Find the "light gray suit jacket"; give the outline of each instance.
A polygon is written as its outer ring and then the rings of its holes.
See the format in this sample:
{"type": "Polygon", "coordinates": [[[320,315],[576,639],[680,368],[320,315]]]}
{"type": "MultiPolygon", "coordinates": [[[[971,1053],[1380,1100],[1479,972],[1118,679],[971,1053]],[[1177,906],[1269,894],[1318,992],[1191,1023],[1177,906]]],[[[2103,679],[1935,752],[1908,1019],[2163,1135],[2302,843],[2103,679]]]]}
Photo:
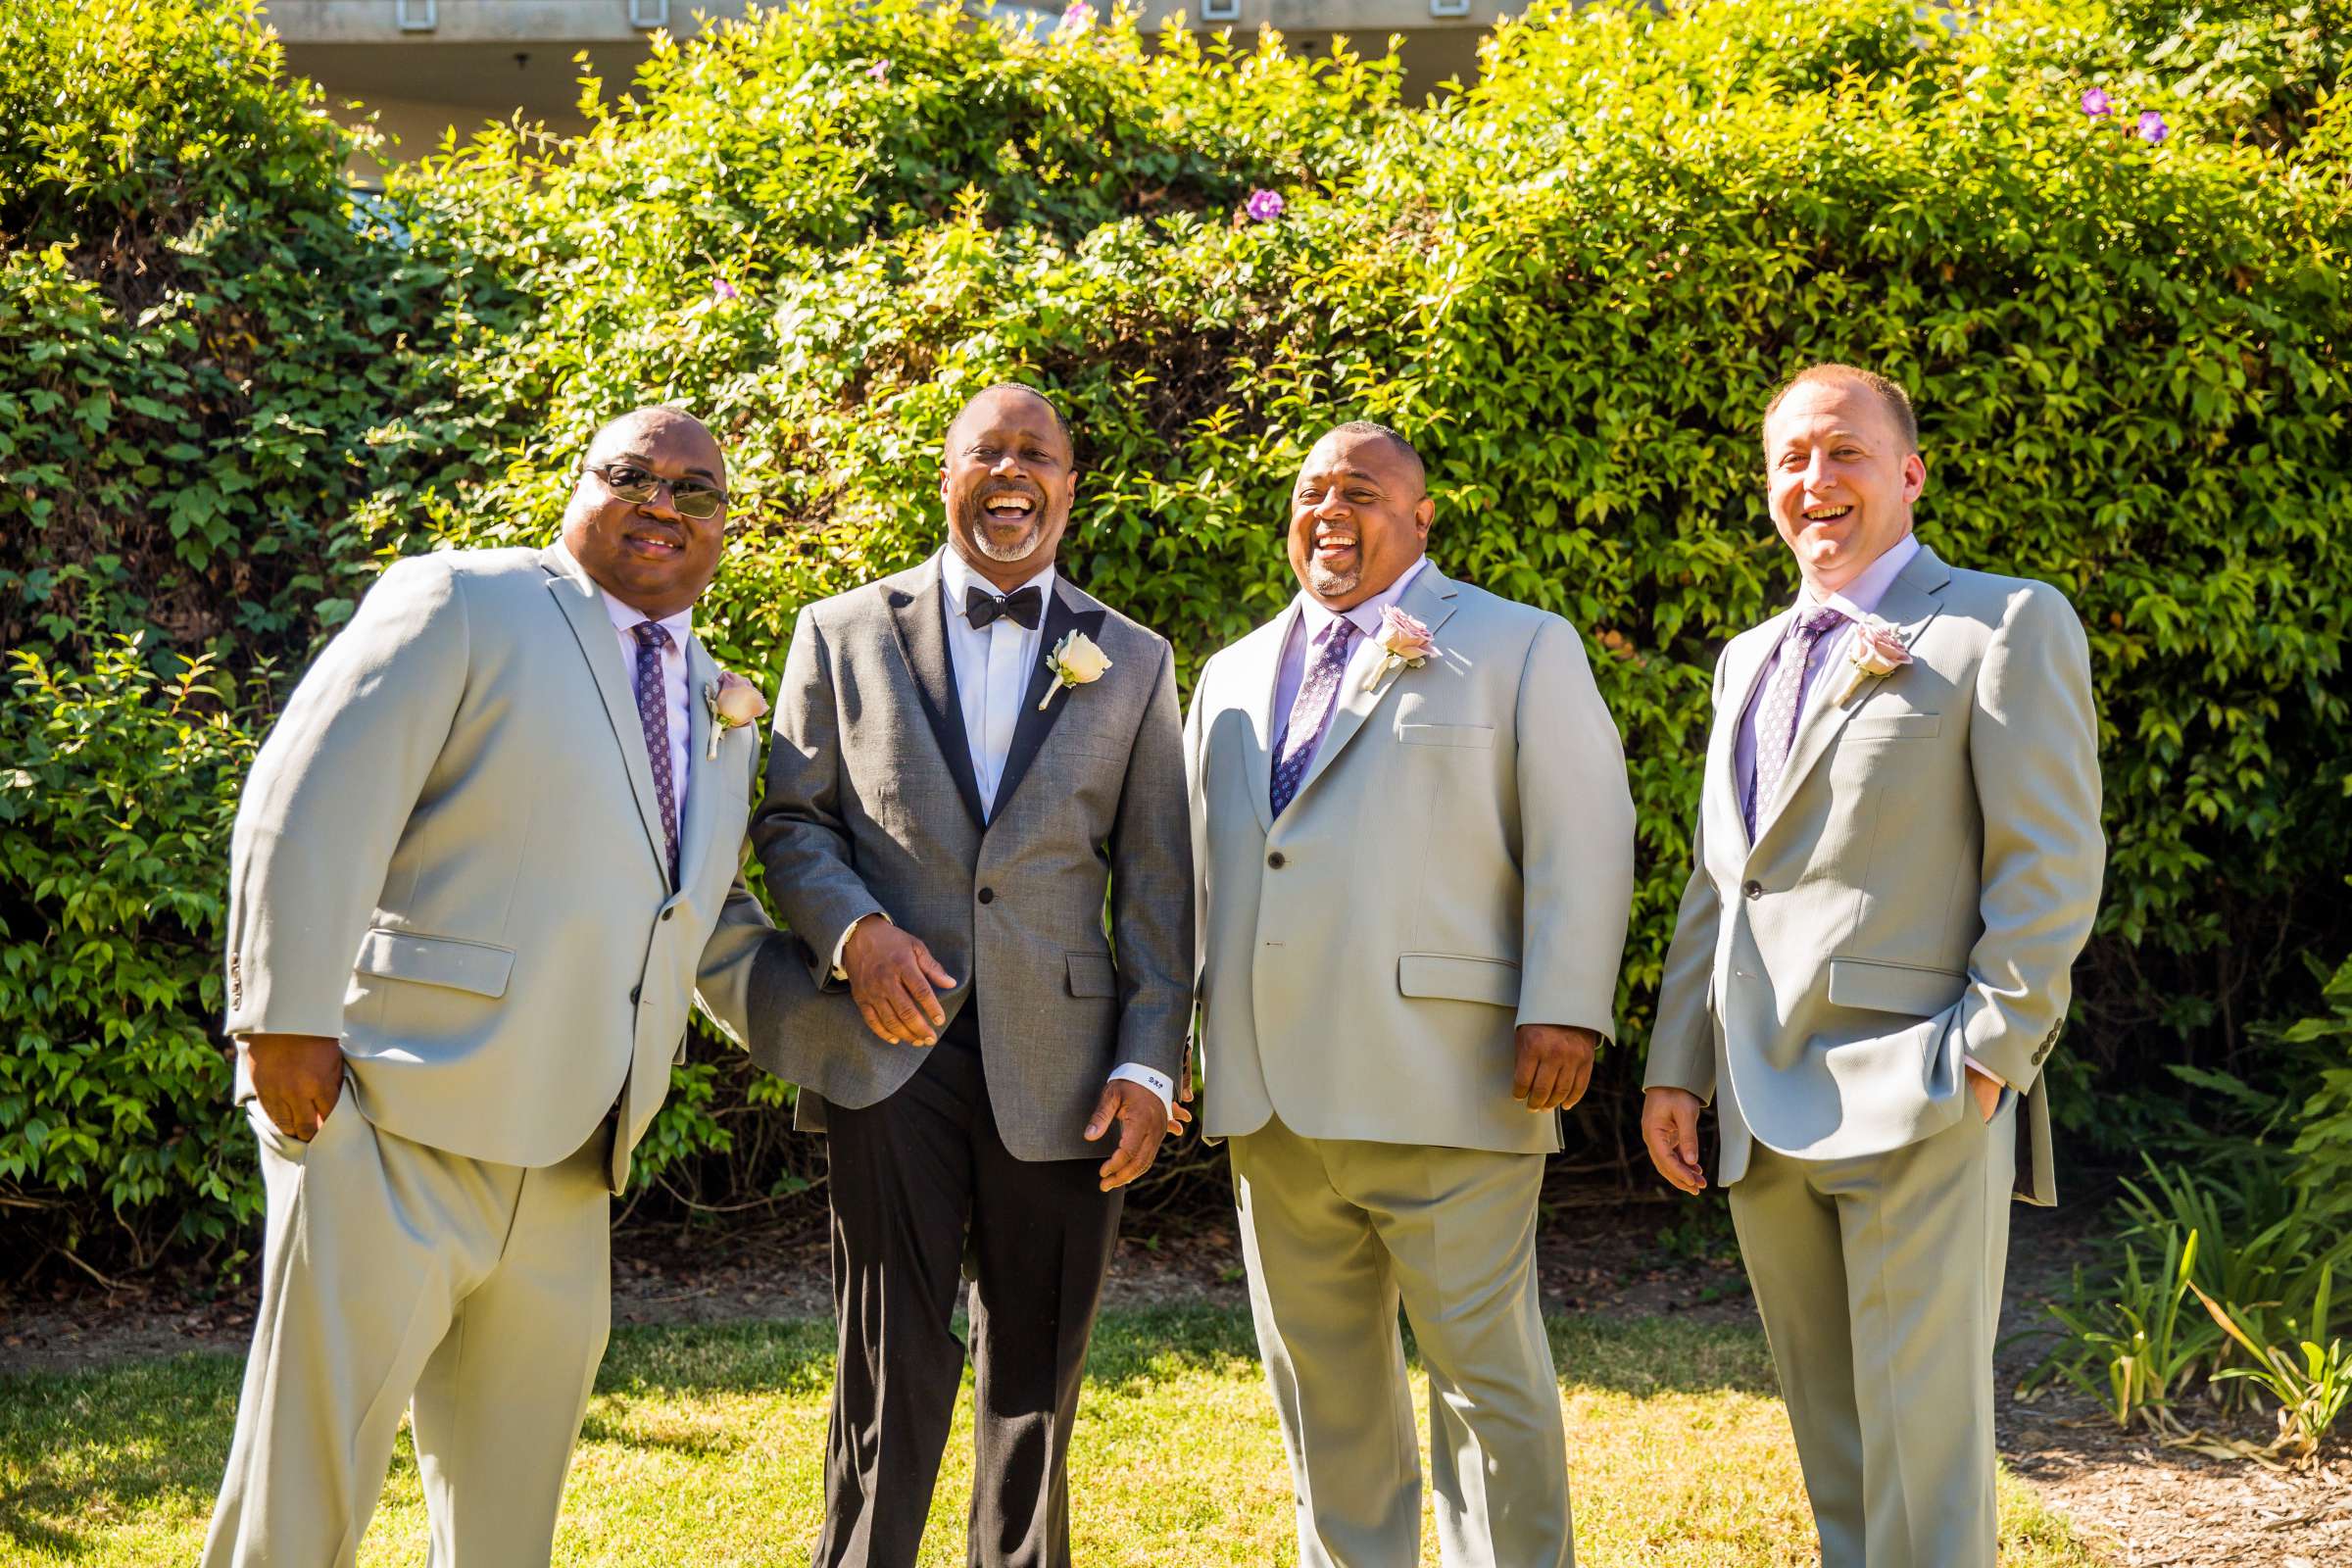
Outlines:
{"type": "Polygon", "coordinates": [[[1398,608],[1431,627],[1434,656],[1364,689],[1377,649],[1358,644],[1327,734],[1282,817],[1270,814],[1271,752],[1284,716],[1272,712],[1284,643],[1300,612],[1297,605],[1211,659],[1201,674],[1185,734],[1200,904],[1200,985],[1206,1136],[1247,1135],[1275,1115],[1301,1136],[1533,1152],[1559,1147],[1558,1121],[1511,1099],[1517,1024],[1579,1025],[1609,1035],[1633,887],[1633,812],[1620,741],[1575,630],[1559,616],[1449,580],[1431,564],[1408,586],[1398,608]]]}
{"type": "Polygon", "coordinates": [[[709,712],[701,694],[719,673],[698,641],[689,641],[690,769],[678,886],[669,877],[649,753],[623,656],[598,589],[563,547],[431,554],[391,565],[304,676],[257,757],[231,836],[226,1031],[340,1036],[360,1112],[387,1132],[469,1157],[526,1166],[552,1165],[580,1149],[618,1097],[621,1114],[610,1178],[619,1191],[632,1148],[661,1105],[697,994],[723,1028],[740,1037],[753,959],[774,931],[739,877],[759,736],[748,727],[726,733],[707,760],[709,712]]]}
{"type": "Polygon", "coordinates": [[[803,1089],[798,1125],[821,1127],[825,1102],[857,1109],[878,1102],[914,1075],[927,1049],[884,1042],[867,1030],[845,985],[830,978],[831,952],[851,922],[877,911],[918,936],[959,984],[941,998],[951,1020],[978,997],[980,1037],[996,1125],[1009,1152],[1027,1161],[1102,1155],[1082,1131],[1112,1068],[1123,1061],[1179,1073],[1190,1007],[1191,871],[1172,651],[1163,639],[1057,578],[1042,623],[1041,655],[1077,630],[1107,654],[1112,666],[1091,685],[1054,688],[1043,657],[1029,683],[991,813],[981,808],[948,642],[938,559],[801,611],[779,691],[764,795],[751,831],[780,913],[805,946],[805,965],[762,964],[756,984],[754,1059],[803,1089]]]}
{"type": "Polygon", "coordinates": [[[1745,1173],[1752,1140],[1800,1158],[1829,1159],[1884,1152],[1934,1135],[1970,1110],[1962,1057],[1972,1054],[2025,1095],[2018,1192],[2042,1204],[2054,1201],[2048,1111],[2039,1074],[2067,1015],[2073,964],[2093,925],[2103,866],[2096,731],[2086,640],[2071,605],[2051,586],[1951,567],[1924,549],[1898,575],[1877,611],[1910,646],[1913,662],[1843,697],[1850,666],[1825,668],[1798,728],[1777,801],[1759,804],[1755,841],[1746,832],[1733,758],[1739,721],[1793,609],[1733,639],[1718,661],[1714,716],[1690,877],[1666,961],[1645,1082],[1718,1099],[1725,1184],[1745,1173]]]}

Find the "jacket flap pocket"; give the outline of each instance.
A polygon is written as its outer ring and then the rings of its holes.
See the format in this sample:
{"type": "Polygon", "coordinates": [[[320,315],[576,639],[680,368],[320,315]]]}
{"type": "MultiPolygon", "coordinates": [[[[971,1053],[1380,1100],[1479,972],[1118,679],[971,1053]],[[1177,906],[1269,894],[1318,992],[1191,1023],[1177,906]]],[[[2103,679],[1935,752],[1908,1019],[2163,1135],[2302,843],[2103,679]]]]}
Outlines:
{"type": "Polygon", "coordinates": [[[514,959],[513,950],[482,944],[374,928],[365,937],[354,966],[359,972],[469,992],[495,999],[504,996],[514,959]]]}
{"type": "Polygon", "coordinates": [[[1858,714],[1849,720],[1844,731],[1844,738],[1859,740],[1876,738],[1910,739],[1932,738],[1939,733],[1940,715],[1933,712],[1897,712],[1882,714],[1858,714]]]}
{"type": "Polygon", "coordinates": [[[1516,1008],[1520,992],[1520,966],[1508,960],[1428,954],[1406,954],[1399,956],[1397,984],[1402,996],[1466,1001],[1516,1008]]]}
{"type": "Polygon", "coordinates": [[[1958,1000],[1968,984],[1965,973],[1847,958],[1832,958],[1829,964],[1827,996],[1832,1004],[1922,1017],[1937,1014],[1958,1000]]]}
{"type": "Polygon", "coordinates": [[[1396,729],[1396,739],[1405,744],[1491,750],[1494,744],[1494,730],[1491,726],[1451,725],[1420,723],[1398,723],[1396,729]]]}
{"type": "Polygon", "coordinates": [[[1071,996],[1082,998],[1108,998],[1117,995],[1115,967],[1109,955],[1091,953],[1071,953],[1066,956],[1068,988],[1071,996]]]}

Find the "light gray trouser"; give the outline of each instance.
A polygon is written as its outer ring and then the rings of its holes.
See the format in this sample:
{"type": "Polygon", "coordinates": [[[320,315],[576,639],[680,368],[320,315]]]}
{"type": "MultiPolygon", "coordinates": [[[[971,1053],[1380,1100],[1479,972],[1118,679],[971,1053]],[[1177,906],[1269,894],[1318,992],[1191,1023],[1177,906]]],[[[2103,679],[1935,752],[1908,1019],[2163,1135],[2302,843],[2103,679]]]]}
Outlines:
{"type": "Polygon", "coordinates": [[[1821,1540],[1824,1568],[1994,1568],[1997,1539],[1992,1358],[2003,1287],[2015,1166],[2016,1097],[2011,1094],[1987,1125],[1969,1102],[1958,1125],[1888,1153],[1832,1161],[1799,1160],[1756,1145],[1748,1171],[1729,1188],[1730,1207],[1776,1364],[1821,1540]]]}
{"type": "Polygon", "coordinates": [[[1421,1523],[1421,1473],[1397,1313],[1401,1302],[1428,1374],[1437,1531],[1446,1568],[1571,1568],[1574,1550],[1559,1389],[1541,1317],[1534,1244],[1544,1158],[1537,1154],[1300,1138],[1277,1120],[1230,1142],[1256,1331],[1296,1484],[1300,1568],[1417,1568],[1421,1523]]]}
{"type": "Polygon", "coordinates": [[[438,1568],[513,1568],[549,1562],[565,1472],[608,1334],[610,1315],[609,1203],[603,1128],[562,1164],[534,1169],[465,1158],[381,1131],[360,1114],[349,1090],[309,1146],[280,1134],[256,1102],[246,1107],[259,1143],[268,1200],[262,1300],[228,1464],[209,1532],[204,1568],[350,1568],[385,1479],[401,1415],[415,1397],[415,1446],[431,1523],[430,1561],[438,1568]]]}

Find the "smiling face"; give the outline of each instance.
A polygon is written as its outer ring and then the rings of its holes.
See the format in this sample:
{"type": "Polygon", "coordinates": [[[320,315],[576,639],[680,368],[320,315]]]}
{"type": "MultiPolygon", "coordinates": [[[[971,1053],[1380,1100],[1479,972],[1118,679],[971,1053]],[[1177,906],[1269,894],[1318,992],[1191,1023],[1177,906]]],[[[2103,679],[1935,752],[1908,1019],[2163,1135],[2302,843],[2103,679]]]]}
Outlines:
{"type": "Polygon", "coordinates": [[[680,514],[668,485],[658,486],[649,500],[635,504],[619,497],[602,472],[635,469],[660,480],[683,480],[724,488],[724,459],[714,438],[699,420],[670,409],[648,409],[627,415],[606,426],[593,440],[564,514],[563,541],[590,577],[606,592],[651,618],[665,618],[693,606],[714,577],[723,546],[725,510],[701,520],[680,514]]]}
{"type": "Polygon", "coordinates": [[[1325,436],[1310,452],[1294,486],[1288,542],[1289,560],[1302,587],[1329,610],[1346,611],[1387,589],[1423,555],[1434,513],[1420,461],[1387,435],[1343,427],[1325,436]]]}
{"type": "Polygon", "coordinates": [[[1052,563],[1068,519],[1076,485],[1070,441],[1050,404],[1039,394],[1017,387],[997,387],[984,392],[964,407],[951,425],[944,447],[940,486],[953,547],[977,573],[1003,590],[1016,586],[1052,563]]]}
{"type": "Polygon", "coordinates": [[[1770,509],[1777,530],[1794,553],[1806,584],[1819,594],[1841,589],[1912,529],[1912,507],[1925,485],[1925,466],[1886,401],[1864,382],[1827,377],[1795,384],[1768,417],[1764,428],[1770,509]]]}

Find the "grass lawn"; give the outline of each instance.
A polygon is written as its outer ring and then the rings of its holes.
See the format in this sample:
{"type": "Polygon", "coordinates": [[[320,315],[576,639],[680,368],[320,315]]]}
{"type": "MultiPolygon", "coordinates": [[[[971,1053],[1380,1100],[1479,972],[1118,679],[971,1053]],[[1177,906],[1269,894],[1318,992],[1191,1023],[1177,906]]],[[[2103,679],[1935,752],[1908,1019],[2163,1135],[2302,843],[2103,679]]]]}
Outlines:
{"type": "MultiPolygon", "coordinates": [[[[821,1459],[832,1357],[828,1321],[621,1331],[606,1360],[574,1463],[555,1559],[562,1564],[803,1565],[820,1516],[821,1459]]],[[[1760,1334],[1750,1329],[1659,1318],[1618,1322],[1572,1319],[1553,1323],[1583,1564],[1722,1568],[1816,1562],[1802,1488],[1760,1334]]],[[[1072,1461],[1073,1544],[1080,1563],[1155,1568],[1296,1563],[1288,1474],[1245,1313],[1190,1307],[1108,1313],[1097,1333],[1072,1461]]],[[[0,1379],[0,1563],[121,1565],[131,1568],[194,1562],[229,1438],[240,1365],[229,1357],[193,1355],[80,1375],[0,1379]]],[[[375,1568],[424,1563],[424,1511],[405,1433],[361,1563],[375,1568]]],[[[2050,1568],[2097,1563],[2023,1486],[2004,1480],[2005,1565],[2050,1568]]],[[[970,1478],[968,1390],[931,1511],[923,1564],[960,1565],[970,1478]]],[[[1424,1561],[1438,1561],[1426,1529],[1424,1561]]]]}

